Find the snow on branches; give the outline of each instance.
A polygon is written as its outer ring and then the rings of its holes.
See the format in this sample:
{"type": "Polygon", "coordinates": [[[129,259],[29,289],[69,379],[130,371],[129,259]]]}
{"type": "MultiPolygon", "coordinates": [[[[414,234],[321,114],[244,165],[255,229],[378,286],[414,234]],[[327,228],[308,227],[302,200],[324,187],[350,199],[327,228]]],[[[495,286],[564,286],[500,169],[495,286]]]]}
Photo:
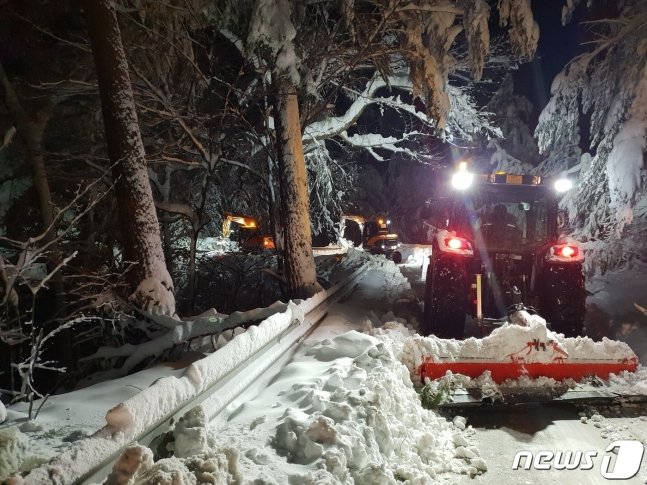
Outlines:
{"type": "MultiPolygon", "coordinates": [[[[647,48],[644,40],[647,35],[647,1],[640,0],[625,8],[617,19],[599,21],[592,24],[598,35],[590,50],[574,59],[554,80],[549,103],[542,113],[536,130],[540,151],[548,155],[548,159],[538,169],[543,173],[567,172],[578,175],[578,185],[561,201],[573,219],[579,219],[577,235],[588,242],[592,263],[596,254],[608,258],[610,245],[623,244],[622,254],[632,255],[636,240],[647,228],[647,219],[641,208],[645,205],[647,173],[644,163],[647,131],[647,48]],[[588,147],[588,152],[580,156],[580,147],[588,147]],[[581,127],[589,124],[589,133],[581,131],[581,127]]],[[[598,261],[597,267],[609,268],[629,262],[615,258],[614,262],[598,261]]]]}
{"type": "MultiPolygon", "coordinates": [[[[484,0],[426,2],[413,0],[409,2],[388,2],[389,7],[383,6],[385,19],[397,19],[393,26],[401,39],[402,53],[408,64],[415,94],[426,101],[428,116],[437,121],[437,128],[441,130],[446,127],[448,113],[450,109],[449,94],[447,88],[449,74],[456,68],[456,60],[451,52],[460,33],[464,33],[467,44],[470,69],[474,80],[480,80],[490,48],[490,34],[488,26],[490,8],[484,0]]],[[[539,28],[532,15],[530,0],[500,0],[498,8],[502,26],[509,26],[509,35],[514,54],[521,58],[531,58],[534,54],[539,36],[539,28]]]]}
{"type": "Polygon", "coordinates": [[[532,58],[536,49],[539,36],[539,26],[534,20],[532,13],[530,0],[499,0],[499,5],[498,3],[500,23],[502,27],[509,26],[509,36],[513,51],[516,56],[527,59],[532,58]]]}
{"type": "Polygon", "coordinates": [[[277,73],[282,76],[287,76],[292,82],[295,87],[300,83],[300,76],[297,68],[298,64],[298,59],[293,42],[297,33],[291,19],[291,10],[290,0],[259,0],[255,6],[250,25],[248,42],[251,46],[266,47],[272,55],[277,73]]]}
{"type": "MultiPolygon", "coordinates": [[[[382,109],[388,108],[402,116],[408,116],[417,121],[421,128],[433,129],[435,121],[410,102],[405,101],[401,95],[393,92],[411,93],[414,89],[412,81],[405,75],[393,75],[385,80],[377,73],[373,78],[368,81],[361,93],[350,89],[343,90],[353,101],[343,114],[336,116],[329,116],[306,126],[304,130],[303,141],[306,152],[318,146],[323,140],[336,138],[347,146],[366,150],[376,161],[384,161],[385,157],[375,150],[385,151],[392,154],[401,154],[409,158],[426,163],[432,162],[436,156],[432,154],[427,154],[420,150],[414,150],[406,146],[406,142],[428,135],[421,131],[413,129],[399,134],[385,135],[377,133],[349,134],[349,130],[353,128],[364,111],[371,105],[379,105],[382,109]],[[392,95],[386,95],[387,88],[392,95]]],[[[458,139],[471,140],[477,134],[486,133],[490,135],[501,136],[500,131],[491,123],[489,111],[478,108],[468,89],[448,85],[447,89],[450,109],[443,137],[448,140],[458,139]]]]}

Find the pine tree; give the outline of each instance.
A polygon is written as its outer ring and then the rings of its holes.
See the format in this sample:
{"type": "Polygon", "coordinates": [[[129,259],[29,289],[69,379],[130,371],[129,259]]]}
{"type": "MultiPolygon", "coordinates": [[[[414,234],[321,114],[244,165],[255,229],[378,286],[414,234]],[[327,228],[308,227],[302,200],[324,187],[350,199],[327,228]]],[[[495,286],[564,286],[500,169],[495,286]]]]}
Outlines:
{"type": "Polygon", "coordinates": [[[571,61],[553,81],[550,101],[541,114],[536,132],[540,151],[548,156],[539,168],[544,173],[568,172],[572,177],[577,177],[576,187],[566,195],[562,202],[573,220],[579,221],[576,235],[588,243],[587,264],[590,271],[604,271],[635,260],[647,260],[641,245],[647,232],[647,172],[644,165],[647,129],[647,59],[644,40],[647,35],[647,0],[627,2],[617,18],[592,22],[597,37],[588,50],[571,61]],[[580,147],[586,148],[582,154],[580,147]]]}

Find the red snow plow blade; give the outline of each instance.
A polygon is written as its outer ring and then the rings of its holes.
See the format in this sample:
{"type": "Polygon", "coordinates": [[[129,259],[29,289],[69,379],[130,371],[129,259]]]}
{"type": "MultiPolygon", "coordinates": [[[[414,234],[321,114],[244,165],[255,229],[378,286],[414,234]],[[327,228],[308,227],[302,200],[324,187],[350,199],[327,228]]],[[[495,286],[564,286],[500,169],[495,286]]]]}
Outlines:
{"type": "Polygon", "coordinates": [[[490,371],[492,380],[498,384],[510,379],[517,379],[524,376],[532,378],[547,377],[560,381],[566,379],[580,380],[587,377],[596,376],[606,380],[610,374],[617,374],[623,371],[635,372],[638,364],[637,358],[619,361],[580,361],[572,362],[565,360],[548,363],[535,363],[495,361],[489,360],[459,361],[443,361],[437,362],[428,357],[419,367],[418,371],[423,382],[427,378],[434,380],[443,376],[449,371],[455,374],[460,374],[473,378],[479,377],[486,371],[490,371]]]}
{"type": "Polygon", "coordinates": [[[535,337],[522,348],[499,359],[488,357],[479,357],[471,358],[465,355],[444,357],[440,355],[424,357],[417,370],[423,383],[427,377],[432,380],[443,377],[449,371],[454,374],[461,374],[475,379],[488,370],[494,382],[498,384],[510,379],[547,377],[559,381],[570,379],[578,381],[591,376],[607,379],[610,374],[617,374],[623,371],[635,372],[638,365],[638,358],[628,347],[625,354],[606,357],[602,354],[593,355],[580,352],[570,356],[563,346],[556,340],[543,340],[535,337]]]}

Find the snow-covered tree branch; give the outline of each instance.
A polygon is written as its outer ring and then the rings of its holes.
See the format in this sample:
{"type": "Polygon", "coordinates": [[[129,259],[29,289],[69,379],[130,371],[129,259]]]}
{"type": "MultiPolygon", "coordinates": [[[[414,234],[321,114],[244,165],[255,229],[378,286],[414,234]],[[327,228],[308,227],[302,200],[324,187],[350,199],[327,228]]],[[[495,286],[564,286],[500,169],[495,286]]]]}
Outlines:
{"type": "Polygon", "coordinates": [[[551,91],[551,100],[541,114],[536,132],[540,150],[549,157],[538,169],[543,173],[568,172],[577,178],[577,187],[562,202],[574,219],[579,220],[577,234],[590,242],[591,256],[589,263],[598,267],[611,268],[627,262],[625,255],[636,253],[630,249],[644,233],[647,222],[643,208],[646,202],[645,182],[647,175],[644,164],[647,130],[647,66],[644,39],[647,34],[647,2],[641,0],[628,5],[622,10],[619,20],[594,22],[598,37],[589,50],[572,61],[554,80],[551,91]],[[589,135],[580,130],[583,123],[589,123],[589,135]],[[593,241],[599,239],[607,241],[601,245],[593,241]],[[580,146],[589,147],[582,154],[580,146]],[[610,250],[620,244],[622,249],[610,250]]]}

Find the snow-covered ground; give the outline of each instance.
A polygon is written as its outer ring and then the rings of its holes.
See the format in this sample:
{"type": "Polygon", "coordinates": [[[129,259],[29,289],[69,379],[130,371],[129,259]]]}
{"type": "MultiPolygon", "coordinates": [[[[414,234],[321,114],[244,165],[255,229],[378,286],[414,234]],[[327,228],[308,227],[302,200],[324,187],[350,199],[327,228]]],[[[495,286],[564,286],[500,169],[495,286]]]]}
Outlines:
{"type": "MultiPolygon", "coordinates": [[[[112,483],[248,483],[261,484],[354,483],[358,484],[425,483],[563,483],[598,483],[599,470],[542,473],[541,471],[510,470],[514,454],[523,450],[597,450],[601,458],[608,443],[617,437],[644,440],[647,436],[647,422],[639,416],[615,416],[592,408],[581,411],[546,406],[528,410],[479,410],[447,418],[423,407],[413,384],[406,357],[413,341],[417,305],[409,283],[392,261],[352,251],[341,261],[347,273],[368,262],[370,270],[353,293],[333,308],[312,335],[308,337],[286,363],[251,386],[214,421],[209,422],[210,410],[198,405],[177,424],[172,437],[154,452],[134,443],[116,464],[112,483]]],[[[164,377],[180,382],[187,373],[186,362],[162,365],[128,376],[48,399],[35,423],[25,420],[25,405],[8,408],[8,422],[0,430],[0,479],[12,469],[28,469],[73,446],[80,439],[105,425],[106,412],[120,402],[137,402],[139,393],[164,377]]],[[[647,371],[641,367],[638,373],[618,376],[601,385],[647,392],[647,371]]],[[[422,272],[414,256],[404,270],[417,285],[422,272]]],[[[154,414],[159,405],[134,410],[134,414],[154,414]]],[[[478,385],[497,393],[497,386],[483,378],[478,385]]],[[[465,347],[457,342],[444,346],[459,353],[465,347]]],[[[108,417],[113,421],[126,414],[112,410],[108,417]]],[[[644,472],[630,483],[644,483],[644,472]]],[[[334,280],[332,264],[326,276],[334,280]]],[[[497,340],[497,352],[506,343],[497,340]]],[[[127,435],[128,419],[121,433],[127,435]]],[[[237,344],[237,336],[227,346],[237,344]]]]}
{"type": "MultiPolygon", "coordinates": [[[[348,300],[334,308],[314,334],[303,343],[290,363],[278,371],[266,387],[251,387],[238,405],[231,406],[226,420],[206,425],[207,410],[196,408],[176,427],[172,444],[173,456],[153,463],[152,453],[142,447],[132,446],[116,467],[122,479],[139,467],[133,483],[190,483],[221,480],[244,483],[391,483],[408,479],[411,483],[454,482],[462,474],[476,474],[487,468],[472,443],[472,431],[461,418],[449,421],[422,407],[405,366],[395,358],[403,336],[411,334],[389,310],[397,303],[411,298],[409,284],[394,264],[380,257],[360,255],[361,261],[370,260],[371,270],[348,300]],[[394,338],[372,328],[390,321],[400,337],[394,338]]],[[[168,372],[168,368],[159,367],[129,377],[101,384],[64,396],[54,396],[42,411],[37,424],[23,423],[22,431],[12,428],[15,435],[11,456],[15,460],[23,459],[23,469],[68,446],[60,442],[60,435],[68,431],[60,423],[66,421],[81,424],[73,438],[77,438],[98,427],[100,415],[116,403],[168,372]],[[59,439],[44,440],[45,435],[59,439]]],[[[20,417],[13,408],[9,418],[20,417]]]]}

